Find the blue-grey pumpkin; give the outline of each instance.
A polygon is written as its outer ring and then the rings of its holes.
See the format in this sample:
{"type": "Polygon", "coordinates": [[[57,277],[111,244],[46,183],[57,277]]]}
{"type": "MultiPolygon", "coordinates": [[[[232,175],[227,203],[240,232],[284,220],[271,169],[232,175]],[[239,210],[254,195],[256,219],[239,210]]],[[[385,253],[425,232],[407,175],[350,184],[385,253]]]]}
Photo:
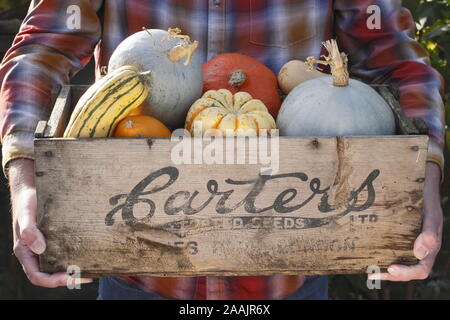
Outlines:
{"type": "Polygon", "coordinates": [[[325,43],[330,55],[325,62],[309,58],[309,63],[324,63],[331,66],[332,74],[304,82],[295,87],[284,100],[277,118],[277,126],[280,131],[280,135],[291,136],[360,136],[383,135],[394,135],[396,129],[394,115],[386,101],[370,86],[360,81],[348,78],[346,55],[338,51],[335,41],[325,43]]]}
{"type": "Polygon", "coordinates": [[[172,129],[183,127],[187,112],[192,104],[201,96],[203,83],[202,78],[202,64],[199,55],[195,50],[198,42],[191,43],[188,37],[183,38],[179,33],[156,29],[151,29],[138,32],[126,38],[120,43],[111,56],[108,67],[108,71],[112,71],[124,65],[132,65],[143,71],[152,71],[150,82],[151,89],[145,104],[145,113],[159,120],[172,129]],[[193,48],[191,57],[182,50],[193,48]]]}

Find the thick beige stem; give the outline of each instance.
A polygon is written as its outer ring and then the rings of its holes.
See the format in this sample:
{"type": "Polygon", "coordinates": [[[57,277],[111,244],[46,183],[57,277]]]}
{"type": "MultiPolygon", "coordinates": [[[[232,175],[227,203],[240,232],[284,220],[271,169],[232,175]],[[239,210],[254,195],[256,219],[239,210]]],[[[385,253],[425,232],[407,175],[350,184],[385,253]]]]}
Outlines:
{"type": "Polygon", "coordinates": [[[328,56],[321,56],[326,60],[318,60],[313,57],[308,57],[306,61],[309,70],[312,70],[314,67],[313,63],[316,63],[330,66],[333,79],[333,85],[338,86],[347,86],[349,81],[349,76],[347,64],[348,62],[347,54],[339,52],[339,49],[336,40],[332,39],[325,42],[323,42],[324,47],[326,48],[329,54],[328,56]]]}

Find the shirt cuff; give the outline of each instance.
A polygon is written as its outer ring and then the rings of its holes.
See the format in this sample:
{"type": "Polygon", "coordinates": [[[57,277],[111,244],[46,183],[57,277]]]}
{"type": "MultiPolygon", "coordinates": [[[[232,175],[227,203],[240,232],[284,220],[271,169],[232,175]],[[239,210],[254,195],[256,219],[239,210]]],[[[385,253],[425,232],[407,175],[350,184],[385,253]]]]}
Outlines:
{"type": "Polygon", "coordinates": [[[444,178],[444,158],[443,151],[439,144],[434,141],[430,139],[428,145],[427,161],[436,163],[440,168],[441,170],[441,183],[443,182],[444,178]]]}
{"type": "Polygon", "coordinates": [[[6,179],[8,179],[8,165],[11,160],[18,158],[26,158],[34,160],[34,132],[17,131],[19,132],[14,132],[4,137],[2,143],[2,166],[6,179]]]}

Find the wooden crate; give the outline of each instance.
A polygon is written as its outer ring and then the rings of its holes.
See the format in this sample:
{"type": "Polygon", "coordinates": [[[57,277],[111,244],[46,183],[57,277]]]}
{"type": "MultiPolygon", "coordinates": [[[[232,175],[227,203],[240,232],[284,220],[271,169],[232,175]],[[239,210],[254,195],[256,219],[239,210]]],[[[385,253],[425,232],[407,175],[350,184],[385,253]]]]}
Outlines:
{"type": "MultiPolygon", "coordinates": [[[[172,151],[179,142],[168,139],[126,138],[60,139],[72,108],[86,86],[63,87],[48,123],[40,122],[36,130],[35,148],[38,207],[38,224],[47,239],[47,251],[39,257],[41,270],[46,272],[65,271],[69,265],[78,265],[85,276],[123,275],[164,276],[305,274],[363,273],[370,266],[375,265],[383,269],[392,263],[412,264],[417,262],[412,253],[413,243],[421,228],[421,212],[428,139],[427,135],[405,135],[374,137],[279,137],[279,171],[272,176],[260,174],[264,164],[178,164],[173,162],[172,151]]],[[[235,138],[234,152],[243,151],[237,144],[250,138],[235,138]]],[[[201,140],[185,139],[184,142],[197,143],[201,140]]],[[[204,141],[200,148],[210,144],[204,141]]]]}

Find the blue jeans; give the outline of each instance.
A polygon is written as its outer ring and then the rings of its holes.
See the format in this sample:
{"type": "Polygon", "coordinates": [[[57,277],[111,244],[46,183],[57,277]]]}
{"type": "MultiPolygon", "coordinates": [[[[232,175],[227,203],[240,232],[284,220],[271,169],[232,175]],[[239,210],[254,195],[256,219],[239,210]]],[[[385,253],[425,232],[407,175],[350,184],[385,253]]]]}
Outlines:
{"type": "MultiPolygon", "coordinates": [[[[118,277],[106,277],[100,279],[98,300],[166,300],[166,299],[154,293],[145,292],[134,285],[123,279],[118,277]]],[[[290,296],[284,299],[286,300],[328,300],[328,280],[327,276],[308,276],[305,282],[299,290],[290,296]]]]}

